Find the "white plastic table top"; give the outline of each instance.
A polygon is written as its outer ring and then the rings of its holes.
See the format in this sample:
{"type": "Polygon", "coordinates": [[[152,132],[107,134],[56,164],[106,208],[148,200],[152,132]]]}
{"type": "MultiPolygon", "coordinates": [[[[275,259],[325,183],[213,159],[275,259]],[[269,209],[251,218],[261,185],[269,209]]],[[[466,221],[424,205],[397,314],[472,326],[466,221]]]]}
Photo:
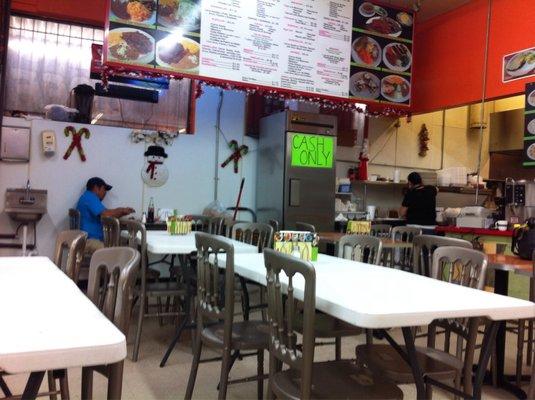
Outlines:
{"type": "MultiPolygon", "coordinates": [[[[189,254],[192,252],[196,251],[195,238],[195,232],[185,235],[170,235],[165,231],[147,231],[147,247],[148,253],[165,255],[170,254],[189,254]]],[[[258,247],[232,240],[235,253],[258,253],[258,247]]]]}
{"type": "Polygon", "coordinates": [[[12,374],[58,369],[109,364],[116,363],[126,358],[126,343],[125,336],[102,314],[76,285],[46,257],[0,257],[0,369],[12,374]]]}
{"type": "MultiPolygon", "coordinates": [[[[535,303],[448,283],[402,271],[333,257],[320,254],[317,261],[312,263],[316,271],[316,308],[321,311],[359,327],[374,329],[398,327],[424,326],[436,319],[482,316],[495,320],[535,318],[535,303]]],[[[235,273],[266,286],[266,273],[263,254],[235,254],[235,273]]],[[[302,299],[304,281],[300,275],[293,279],[296,298],[302,299]]],[[[223,265],[225,255],[220,255],[220,264],[223,265]]],[[[281,278],[283,285],[288,281],[281,278]]]]}

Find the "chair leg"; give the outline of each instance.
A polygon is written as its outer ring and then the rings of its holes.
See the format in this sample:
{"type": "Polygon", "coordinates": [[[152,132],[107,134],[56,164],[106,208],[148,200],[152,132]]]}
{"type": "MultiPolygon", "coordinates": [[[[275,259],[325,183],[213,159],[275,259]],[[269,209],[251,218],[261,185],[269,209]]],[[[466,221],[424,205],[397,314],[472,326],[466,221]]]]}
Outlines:
{"type": "Polygon", "coordinates": [[[82,368],[82,374],[81,395],[81,399],[84,400],[88,400],[92,399],[93,393],[93,370],[90,368],[85,367],[87,368],[82,368]]]}
{"type": "Polygon", "coordinates": [[[124,367],[124,362],[122,361],[108,366],[108,375],[107,400],[120,400],[122,396],[123,371],[124,367]]]}
{"type": "Polygon", "coordinates": [[[161,315],[163,313],[163,309],[162,300],[160,296],[159,296],[155,299],[157,299],[157,311],[160,316],[158,318],[159,321],[159,325],[161,328],[164,324],[164,319],[161,315]]]}
{"type": "Polygon", "coordinates": [[[227,347],[227,348],[223,349],[223,353],[221,369],[220,380],[220,386],[218,396],[218,400],[222,400],[226,399],[227,390],[228,384],[228,378],[230,370],[231,356],[231,349],[227,347]]]}
{"type": "Polygon", "coordinates": [[[263,398],[263,391],[264,393],[263,387],[264,377],[263,379],[264,369],[264,350],[260,349],[258,352],[257,359],[257,373],[258,377],[257,382],[257,396],[258,400],[262,400],[263,398]]]}
{"type": "Polygon", "coordinates": [[[341,360],[341,337],[336,337],[335,340],[335,360],[337,360],[337,361],[341,360]]]}
{"type": "Polygon", "coordinates": [[[528,323],[528,330],[527,357],[527,365],[530,366],[532,365],[533,345],[533,320],[529,320],[528,323]]]}
{"type": "MultiPolygon", "coordinates": [[[[53,371],[47,371],[48,384],[49,392],[57,392],[56,380],[55,382],[55,380],[53,371]]],[[[57,396],[55,393],[49,395],[50,399],[51,400],[57,400],[57,396]]]]}
{"type": "Polygon", "coordinates": [[[202,341],[199,335],[195,335],[197,336],[195,341],[194,350],[194,355],[191,369],[186,392],[185,396],[185,400],[191,400],[195,383],[196,378],[202,350],[202,341]]]}
{"type": "Polygon", "coordinates": [[[70,398],[69,388],[68,379],[68,374],[67,370],[61,370],[60,373],[59,382],[61,398],[63,400],[69,400],[70,398]]]}
{"type": "Polygon", "coordinates": [[[522,379],[523,352],[524,344],[524,338],[525,326],[526,320],[519,320],[518,323],[517,346],[516,369],[515,379],[517,386],[520,386],[522,379]]]}
{"type": "Polygon", "coordinates": [[[140,344],[142,329],[143,321],[145,314],[145,309],[146,297],[143,293],[140,297],[139,311],[137,325],[135,340],[132,358],[132,362],[137,362],[139,353],[140,344]]]}
{"type": "Polygon", "coordinates": [[[5,397],[12,397],[12,394],[10,390],[0,373],[0,389],[3,392],[5,397]]]}

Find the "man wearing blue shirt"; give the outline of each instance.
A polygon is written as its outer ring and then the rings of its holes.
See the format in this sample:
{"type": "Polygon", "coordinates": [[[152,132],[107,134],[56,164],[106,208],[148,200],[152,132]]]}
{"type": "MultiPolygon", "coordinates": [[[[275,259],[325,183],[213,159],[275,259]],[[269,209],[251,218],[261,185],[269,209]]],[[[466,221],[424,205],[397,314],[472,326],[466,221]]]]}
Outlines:
{"type": "Polygon", "coordinates": [[[112,186],[108,185],[104,180],[98,177],[93,177],[87,181],[86,190],[79,200],[77,205],[77,209],[80,213],[80,229],[88,233],[88,240],[86,246],[86,253],[92,253],[96,250],[104,247],[103,238],[103,230],[101,220],[101,216],[114,217],[119,218],[135,212],[132,208],[124,208],[108,209],[101,203],[106,195],[107,191],[111,190],[112,186]]]}

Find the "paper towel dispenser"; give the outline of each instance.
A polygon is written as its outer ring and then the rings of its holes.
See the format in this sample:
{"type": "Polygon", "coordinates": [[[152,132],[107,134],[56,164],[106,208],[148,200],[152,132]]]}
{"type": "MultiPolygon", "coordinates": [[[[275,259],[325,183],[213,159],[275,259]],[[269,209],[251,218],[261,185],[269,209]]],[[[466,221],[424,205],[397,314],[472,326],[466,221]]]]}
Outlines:
{"type": "Polygon", "coordinates": [[[2,161],[23,162],[29,161],[30,157],[30,129],[26,128],[3,126],[1,131],[0,144],[0,157],[2,161]]]}

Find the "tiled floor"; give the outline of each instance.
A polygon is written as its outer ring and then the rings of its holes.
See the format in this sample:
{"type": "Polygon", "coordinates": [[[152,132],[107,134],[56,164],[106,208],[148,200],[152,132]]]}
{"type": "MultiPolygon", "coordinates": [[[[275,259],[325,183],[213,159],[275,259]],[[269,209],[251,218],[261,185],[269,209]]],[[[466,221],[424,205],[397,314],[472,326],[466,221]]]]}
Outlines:
{"type": "MultiPolygon", "coordinates": [[[[192,359],[189,337],[189,332],[172,355],[166,367],[160,369],[159,362],[175,329],[169,325],[160,328],[156,320],[147,320],[144,330],[139,362],[134,363],[127,359],[125,363],[123,391],[123,399],[143,400],[148,399],[183,399],[192,359]]],[[[193,398],[200,399],[213,399],[217,398],[216,386],[219,379],[220,366],[218,362],[200,365],[193,398]]],[[[256,399],[256,384],[252,382],[230,386],[228,392],[228,399],[256,399]]],[[[253,356],[236,363],[231,373],[231,378],[250,376],[256,373],[256,360],[253,356]]],[[[69,373],[70,392],[72,399],[80,399],[80,369],[71,369],[69,373]]],[[[354,356],[354,349],[356,345],[362,343],[364,338],[360,337],[343,339],[343,355],[348,358],[354,356]]],[[[497,390],[489,386],[485,386],[483,392],[483,399],[501,399],[512,398],[508,393],[497,390]]],[[[95,374],[94,399],[104,399],[106,391],[106,381],[95,374]]],[[[316,351],[316,360],[323,360],[332,359],[334,355],[334,346],[319,346],[316,351]]],[[[7,381],[14,391],[20,393],[28,376],[17,376],[7,377],[7,381]]],[[[513,371],[515,352],[515,337],[511,336],[508,341],[507,364],[509,370],[513,371]]],[[[405,399],[415,399],[415,387],[410,385],[401,386],[404,393],[405,399]]],[[[433,397],[437,399],[454,397],[436,390],[433,397]]],[[[132,326],[128,343],[129,356],[131,355],[134,326],[132,326]]],[[[43,383],[42,391],[47,389],[47,383],[43,383]]],[[[215,356],[205,351],[204,356],[215,356]]],[[[524,372],[528,373],[528,366],[524,372]]]]}

